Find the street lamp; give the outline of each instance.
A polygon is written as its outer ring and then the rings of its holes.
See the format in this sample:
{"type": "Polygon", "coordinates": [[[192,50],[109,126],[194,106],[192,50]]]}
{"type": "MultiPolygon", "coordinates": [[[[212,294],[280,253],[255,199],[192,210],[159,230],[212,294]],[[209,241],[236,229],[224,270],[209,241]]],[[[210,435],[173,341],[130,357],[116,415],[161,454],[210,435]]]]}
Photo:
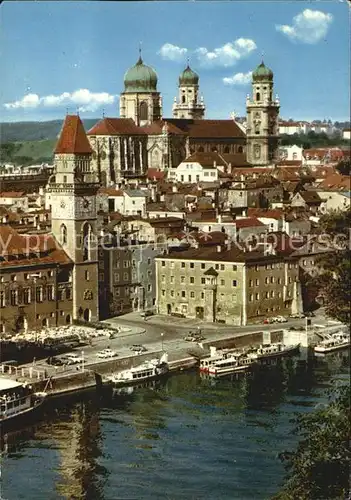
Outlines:
{"type": "Polygon", "coordinates": [[[164,333],[161,333],[161,349],[163,353],[163,341],[164,333]]]}

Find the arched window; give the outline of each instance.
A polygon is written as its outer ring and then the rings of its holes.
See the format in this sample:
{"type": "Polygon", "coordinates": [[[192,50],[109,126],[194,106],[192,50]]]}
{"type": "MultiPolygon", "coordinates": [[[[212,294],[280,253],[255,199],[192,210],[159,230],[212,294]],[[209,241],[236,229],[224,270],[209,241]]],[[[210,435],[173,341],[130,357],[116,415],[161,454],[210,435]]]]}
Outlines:
{"type": "Polygon", "coordinates": [[[182,103],[185,104],[186,102],[186,98],[184,94],[182,97],[182,103]]]}
{"type": "Polygon", "coordinates": [[[87,223],[85,223],[83,227],[82,242],[83,256],[83,260],[89,260],[91,259],[91,255],[92,245],[93,234],[91,226],[87,223]]]}
{"type": "Polygon", "coordinates": [[[224,153],[229,153],[230,151],[230,150],[229,146],[225,146],[224,149],[224,153]]]}
{"type": "Polygon", "coordinates": [[[198,149],[198,152],[204,152],[204,149],[201,145],[198,149]]]}
{"type": "Polygon", "coordinates": [[[144,101],[140,103],[139,108],[139,119],[145,121],[143,120],[148,120],[148,106],[146,102],[144,101]]]}
{"type": "Polygon", "coordinates": [[[256,94],[256,101],[260,101],[261,100],[260,95],[260,94],[258,91],[256,94]]]}
{"type": "Polygon", "coordinates": [[[60,228],[60,240],[62,245],[66,245],[67,243],[67,228],[63,223],[60,228]]]}

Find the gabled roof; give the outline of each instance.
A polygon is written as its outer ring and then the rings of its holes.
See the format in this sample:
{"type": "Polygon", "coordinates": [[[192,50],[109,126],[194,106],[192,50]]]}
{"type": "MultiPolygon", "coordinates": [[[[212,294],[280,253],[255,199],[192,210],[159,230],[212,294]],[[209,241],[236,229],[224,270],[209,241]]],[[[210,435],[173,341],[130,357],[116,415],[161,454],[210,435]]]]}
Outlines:
{"type": "Polygon", "coordinates": [[[81,121],[79,116],[75,115],[67,115],[64,122],[54,153],[57,154],[88,154],[92,153],[92,149],[87,138],[82,121],[81,121]]]}
{"type": "Polygon", "coordinates": [[[334,191],[343,191],[350,190],[350,186],[351,178],[350,176],[345,176],[338,173],[334,173],[326,177],[322,182],[318,184],[318,189],[334,191]]]}
{"type": "Polygon", "coordinates": [[[204,275],[208,276],[212,276],[216,277],[218,276],[218,272],[212,267],[210,268],[204,272],[204,275]]]}
{"type": "Polygon", "coordinates": [[[216,152],[195,152],[190,156],[185,159],[182,163],[195,162],[199,163],[202,167],[207,168],[216,168],[217,165],[221,166],[225,166],[226,164],[225,160],[216,152]],[[216,162],[216,167],[214,164],[216,162]]]}
{"type": "Polygon", "coordinates": [[[226,162],[226,163],[231,165],[231,167],[245,167],[250,165],[247,161],[245,153],[224,153],[220,155],[222,156],[222,157],[226,162]]]}
{"type": "Polygon", "coordinates": [[[163,171],[161,171],[155,168],[149,168],[147,171],[147,178],[150,180],[155,180],[153,179],[160,180],[161,180],[165,178],[165,172],[163,171]]]}
{"type": "Polygon", "coordinates": [[[88,131],[87,135],[103,135],[107,136],[120,135],[145,135],[143,128],[137,126],[134,121],[130,118],[108,118],[106,117],[101,120],[88,131]]]}
{"type": "Polygon", "coordinates": [[[101,187],[98,191],[98,195],[106,195],[112,197],[123,197],[123,192],[122,190],[118,190],[114,188],[105,187],[101,187]]]}
{"type": "Polygon", "coordinates": [[[249,217],[278,219],[277,220],[281,219],[283,215],[283,211],[278,209],[270,209],[252,208],[248,208],[248,213],[249,217]]]}
{"type": "Polygon", "coordinates": [[[264,226],[265,228],[265,224],[260,221],[255,217],[247,217],[249,218],[237,219],[235,220],[235,224],[237,229],[241,229],[249,227],[253,227],[264,226]]]}
{"type": "Polygon", "coordinates": [[[312,203],[321,203],[322,201],[320,197],[317,192],[313,191],[303,191],[299,193],[300,195],[307,204],[312,203]]]}
{"type": "Polygon", "coordinates": [[[166,124],[167,132],[171,134],[182,135],[186,135],[186,133],[182,130],[176,126],[176,124],[168,122],[168,120],[158,120],[156,121],[155,121],[149,125],[142,127],[142,130],[148,135],[161,135],[163,131],[163,128],[166,124]]]}

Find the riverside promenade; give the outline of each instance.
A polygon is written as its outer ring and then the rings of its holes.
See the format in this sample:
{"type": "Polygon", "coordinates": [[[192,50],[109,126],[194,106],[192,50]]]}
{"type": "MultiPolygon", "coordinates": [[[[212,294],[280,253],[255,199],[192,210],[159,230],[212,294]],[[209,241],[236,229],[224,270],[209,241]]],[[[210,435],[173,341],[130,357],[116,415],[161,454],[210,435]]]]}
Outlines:
{"type": "MultiPolygon", "coordinates": [[[[298,327],[303,332],[305,320],[290,320],[284,324],[252,325],[241,327],[200,323],[195,320],[188,320],[181,318],[152,316],[145,320],[136,313],[108,320],[104,323],[112,328],[121,330],[111,339],[105,336],[95,337],[87,344],[71,351],[83,357],[84,361],[76,365],[62,366],[51,366],[44,360],[35,360],[31,363],[6,369],[6,376],[11,376],[22,382],[30,384],[37,390],[42,390],[45,386],[50,395],[56,396],[92,388],[107,374],[125,369],[140,364],[146,360],[160,356],[162,352],[167,352],[171,370],[181,370],[195,366],[200,357],[207,354],[209,345],[214,345],[220,348],[227,347],[237,347],[260,344],[269,341],[275,342],[283,340],[283,332],[293,328],[292,332],[296,332],[298,327]],[[201,344],[186,341],[185,338],[190,330],[200,332],[205,337],[201,344]],[[117,357],[104,359],[97,357],[97,353],[107,347],[117,352],[117,357]],[[136,344],[144,346],[146,350],[143,354],[135,354],[130,348],[136,344]]],[[[315,323],[320,323],[324,321],[322,317],[313,318],[315,323]]]]}

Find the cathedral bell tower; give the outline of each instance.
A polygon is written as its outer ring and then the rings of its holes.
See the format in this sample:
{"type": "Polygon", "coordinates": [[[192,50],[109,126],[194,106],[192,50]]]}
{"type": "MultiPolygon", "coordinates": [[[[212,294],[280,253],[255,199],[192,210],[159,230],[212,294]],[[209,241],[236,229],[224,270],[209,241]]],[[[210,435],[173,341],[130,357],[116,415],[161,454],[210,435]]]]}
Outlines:
{"type": "Polygon", "coordinates": [[[278,158],[278,153],[279,133],[278,120],[280,104],[278,97],[273,98],[273,72],[265,66],[263,60],[253,73],[252,78],[252,96],[248,95],[246,100],[247,116],[247,127],[246,131],[247,141],[247,161],[254,166],[261,167],[273,166],[278,158]]]}
{"type": "Polygon", "coordinates": [[[203,100],[203,96],[199,97],[199,76],[192,70],[188,64],[184,71],[181,74],[179,78],[179,94],[178,103],[176,97],[174,98],[173,111],[173,118],[196,119],[203,119],[205,112],[205,105],[203,100]]]}
{"type": "Polygon", "coordinates": [[[98,302],[98,264],[96,196],[99,185],[96,181],[95,173],[91,170],[91,159],[92,151],[83,126],[79,116],[67,115],[58,141],[54,153],[54,175],[48,180],[47,191],[51,201],[51,211],[52,233],[74,263],[72,279],[73,299],[73,318],[94,321],[99,319],[98,302]]]}
{"type": "Polygon", "coordinates": [[[161,96],[157,89],[157,75],[154,69],[144,64],[141,55],[141,50],[140,55],[136,64],[127,71],[124,77],[124,91],[120,96],[120,118],[132,118],[138,127],[148,125],[155,121],[160,120],[162,115],[162,105],[161,96]]]}

